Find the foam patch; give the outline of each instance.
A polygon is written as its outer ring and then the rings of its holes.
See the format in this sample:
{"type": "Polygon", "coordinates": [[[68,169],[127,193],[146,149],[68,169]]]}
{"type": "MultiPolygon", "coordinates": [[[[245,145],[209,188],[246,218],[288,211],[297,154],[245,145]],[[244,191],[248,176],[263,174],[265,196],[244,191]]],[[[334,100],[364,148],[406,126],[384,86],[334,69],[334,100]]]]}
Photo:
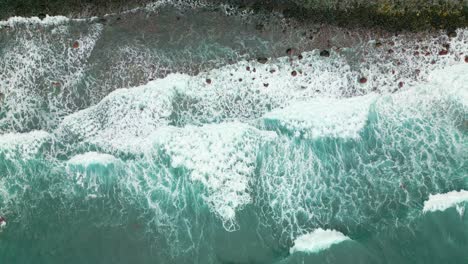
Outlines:
{"type": "Polygon", "coordinates": [[[464,190],[454,191],[438,194],[431,194],[428,199],[424,203],[423,212],[425,213],[429,212],[442,211],[448,210],[446,209],[453,207],[463,203],[468,202],[468,191],[464,190]]]}
{"type": "Polygon", "coordinates": [[[294,246],[290,248],[290,255],[298,252],[311,253],[317,253],[321,251],[325,250],[331,247],[332,245],[337,244],[351,239],[340,232],[333,230],[326,230],[319,228],[310,233],[302,235],[298,237],[294,240],[294,246]]]}
{"type": "Polygon", "coordinates": [[[252,201],[249,192],[251,179],[255,168],[256,156],[261,144],[274,139],[275,133],[263,132],[242,123],[224,123],[217,125],[206,125],[202,127],[196,127],[190,126],[183,128],[167,127],[160,129],[150,136],[154,143],[170,157],[172,168],[182,167],[190,170],[190,177],[192,181],[201,183],[206,190],[205,195],[205,200],[212,210],[223,220],[225,228],[231,231],[236,229],[235,218],[236,212],[252,201]]]}
{"type": "Polygon", "coordinates": [[[307,101],[294,103],[282,109],[276,109],[268,113],[263,117],[263,121],[268,128],[275,129],[286,129],[296,136],[311,139],[326,137],[359,138],[359,133],[365,126],[372,102],[376,100],[376,95],[370,93],[369,95],[350,98],[332,98],[320,97],[307,101]]]}

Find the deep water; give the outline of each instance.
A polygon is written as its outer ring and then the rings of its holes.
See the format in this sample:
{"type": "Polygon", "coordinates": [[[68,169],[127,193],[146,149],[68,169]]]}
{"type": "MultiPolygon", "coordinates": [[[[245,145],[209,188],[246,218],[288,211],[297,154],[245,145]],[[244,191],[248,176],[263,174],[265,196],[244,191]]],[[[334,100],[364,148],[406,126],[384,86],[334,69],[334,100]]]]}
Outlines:
{"type": "Polygon", "coordinates": [[[458,29],[454,38],[443,33],[393,36],[378,32],[351,32],[349,39],[337,40],[333,33],[341,30],[287,21],[275,14],[251,14],[221,6],[188,5],[174,6],[163,4],[107,16],[105,21],[98,19],[71,20],[65,17],[15,18],[0,22],[0,217],[0,263],[22,264],[89,263],[468,263],[468,221],[464,211],[468,197],[468,68],[468,29],[458,29]],[[330,57],[320,56],[323,40],[304,35],[304,31],[321,38],[328,36],[343,47],[331,49],[330,57]],[[450,47],[447,55],[440,55],[446,44],[450,47]],[[258,23],[268,20],[260,30],[258,23]]]}

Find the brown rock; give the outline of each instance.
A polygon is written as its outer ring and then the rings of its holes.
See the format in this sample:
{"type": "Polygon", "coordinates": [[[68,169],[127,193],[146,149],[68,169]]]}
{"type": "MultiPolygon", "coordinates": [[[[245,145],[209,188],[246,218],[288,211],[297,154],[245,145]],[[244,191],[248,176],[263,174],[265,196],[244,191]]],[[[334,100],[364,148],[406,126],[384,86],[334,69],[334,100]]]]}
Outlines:
{"type": "Polygon", "coordinates": [[[448,50],[444,49],[444,50],[439,51],[439,55],[443,56],[448,54],[448,50]]]}

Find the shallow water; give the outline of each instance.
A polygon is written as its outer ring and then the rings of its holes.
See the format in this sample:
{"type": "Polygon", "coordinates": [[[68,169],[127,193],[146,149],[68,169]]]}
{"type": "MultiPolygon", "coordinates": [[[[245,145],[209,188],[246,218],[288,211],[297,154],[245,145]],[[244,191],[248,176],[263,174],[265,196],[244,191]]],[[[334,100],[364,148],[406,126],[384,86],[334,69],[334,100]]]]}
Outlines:
{"type": "Polygon", "coordinates": [[[468,68],[465,58],[468,47],[468,30],[460,28],[454,38],[440,32],[393,36],[389,33],[350,31],[333,27],[305,24],[282,18],[277,14],[254,14],[214,5],[153,5],[130,12],[110,15],[104,20],[98,18],[71,20],[65,17],[15,18],[0,23],[0,210],[5,224],[0,230],[0,263],[463,263],[468,261],[468,224],[465,214],[468,162],[467,134],[468,68]],[[319,55],[325,47],[331,53],[329,57],[319,55]],[[448,54],[440,55],[449,44],[448,54]]]}

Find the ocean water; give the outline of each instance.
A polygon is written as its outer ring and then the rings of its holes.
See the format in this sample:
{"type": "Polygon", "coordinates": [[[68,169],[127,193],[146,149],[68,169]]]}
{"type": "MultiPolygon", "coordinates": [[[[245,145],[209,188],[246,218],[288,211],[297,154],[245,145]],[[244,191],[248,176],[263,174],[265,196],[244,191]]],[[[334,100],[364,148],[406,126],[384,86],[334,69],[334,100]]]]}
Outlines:
{"type": "Polygon", "coordinates": [[[457,29],[456,36],[448,37],[444,32],[394,35],[380,32],[360,32],[357,28],[345,37],[339,34],[345,29],[298,23],[275,14],[254,14],[227,6],[182,2],[175,5],[162,1],[137,9],[100,18],[70,19],[66,17],[14,18],[0,22],[0,217],[0,263],[397,263],[468,263],[468,221],[465,212],[468,192],[468,29],[457,29]],[[336,48],[330,49],[330,56],[321,56],[323,38],[328,35],[336,48]]]}

